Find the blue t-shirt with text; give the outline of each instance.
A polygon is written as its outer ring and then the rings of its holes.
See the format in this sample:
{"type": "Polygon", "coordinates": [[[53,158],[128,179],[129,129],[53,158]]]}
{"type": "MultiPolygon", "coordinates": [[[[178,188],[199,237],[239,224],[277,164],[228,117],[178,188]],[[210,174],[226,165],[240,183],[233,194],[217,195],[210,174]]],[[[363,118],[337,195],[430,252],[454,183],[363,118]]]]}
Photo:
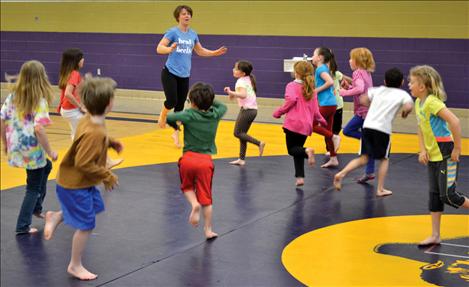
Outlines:
{"type": "Polygon", "coordinates": [[[181,31],[178,27],[171,28],[165,33],[164,37],[170,40],[169,46],[176,42],[177,46],[173,52],[169,54],[165,65],[171,73],[177,76],[182,78],[186,78],[190,76],[191,66],[191,61],[192,51],[195,45],[199,40],[197,34],[194,30],[190,29],[186,32],[181,31]]]}
{"type": "MultiPolygon", "coordinates": [[[[333,90],[333,85],[328,88],[318,93],[318,100],[319,106],[336,106],[337,104],[336,98],[335,98],[333,90]]],[[[316,69],[315,74],[315,86],[317,87],[321,87],[326,82],[320,77],[321,73],[325,72],[329,74],[330,74],[329,67],[325,64],[322,65],[316,69]]]]}

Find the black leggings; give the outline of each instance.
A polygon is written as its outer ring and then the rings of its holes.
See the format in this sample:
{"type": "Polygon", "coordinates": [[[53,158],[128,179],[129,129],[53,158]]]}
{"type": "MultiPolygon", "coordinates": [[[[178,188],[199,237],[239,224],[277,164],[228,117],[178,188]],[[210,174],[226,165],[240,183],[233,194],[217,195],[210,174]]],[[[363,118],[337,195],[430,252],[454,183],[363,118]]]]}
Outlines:
{"type": "Polygon", "coordinates": [[[340,132],[342,128],[342,118],[343,108],[339,108],[341,109],[336,109],[334,116],[333,125],[332,130],[334,135],[339,135],[340,132]]]}
{"type": "Polygon", "coordinates": [[[174,109],[175,113],[181,111],[184,109],[185,102],[187,98],[189,87],[189,77],[183,78],[177,76],[173,74],[165,67],[164,67],[161,74],[161,79],[166,99],[163,105],[168,109],[174,109]]]}
{"type": "Polygon", "coordinates": [[[250,127],[257,115],[257,109],[245,109],[241,108],[237,118],[234,130],[234,136],[238,138],[240,142],[240,149],[239,158],[244,161],[247,147],[247,141],[258,146],[260,145],[260,141],[254,138],[247,134],[250,127]]]}
{"type": "Polygon", "coordinates": [[[305,142],[306,142],[307,136],[289,130],[283,127],[286,137],[286,143],[289,155],[293,156],[294,160],[295,173],[295,177],[299,177],[304,178],[304,160],[308,157],[306,153],[306,149],[303,147],[305,142]]]}

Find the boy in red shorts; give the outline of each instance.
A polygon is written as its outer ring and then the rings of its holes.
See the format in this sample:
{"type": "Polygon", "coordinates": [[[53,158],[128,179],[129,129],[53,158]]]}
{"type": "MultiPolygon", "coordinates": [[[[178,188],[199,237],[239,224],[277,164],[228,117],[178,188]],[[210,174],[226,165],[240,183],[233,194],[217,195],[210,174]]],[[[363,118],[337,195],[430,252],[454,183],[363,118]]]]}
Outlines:
{"type": "Polygon", "coordinates": [[[191,88],[188,96],[192,107],[181,112],[174,113],[167,115],[167,124],[173,125],[180,121],[184,127],[184,142],[183,155],[179,161],[179,170],[181,181],[181,189],[192,208],[189,219],[189,222],[197,228],[200,218],[201,207],[204,219],[204,231],[207,239],[212,239],[217,237],[216,233],[212,231],[212,196],[211,192],[214,167],[210,154],[216,154],[215,137],[219,121],[227,111],[227,107],[220,102],[214,100],[215,95],[213,89],[210,85],[203,83],[196,83],[191,88]]]}

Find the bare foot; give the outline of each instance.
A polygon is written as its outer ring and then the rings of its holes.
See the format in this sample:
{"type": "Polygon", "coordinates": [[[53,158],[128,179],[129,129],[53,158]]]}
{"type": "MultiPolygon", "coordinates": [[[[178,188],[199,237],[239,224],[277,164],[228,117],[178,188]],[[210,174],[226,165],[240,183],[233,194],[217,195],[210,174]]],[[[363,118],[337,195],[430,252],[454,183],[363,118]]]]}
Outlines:
{"type": "Polygon", "coordinates": [[[210,229],[206,229],[205,232],[205,236],[207,240],[211,240],[217,238],[218,236],[218,234],[214,232],[210,229]]]}
{"type": "Polygon", "coordinates": [[[334,176],[334,180],[333,182],[334,186],[336,189],[337,190],[341,190],[342,186],[342,180],[344,176],[339,173],[338,173],[334,176]]]}
{"type": "Polygon", "coordinates": [[[330,152],[329,151],[325,153],[325,156],[328,157],[330,156],[330,152]]]}
{"type": "Polygon", "coordinates": [[[304,184],[304,178],[297,178],[295,184],[297,186],[303,186],[304,184]]]}
{"type": "Polygon", "coordinates": [[[106,167],[109,169],[110,169],[119,165],[123,162],[124,159],[120,158],[118,159],[114,159],[108,158],[106,163],[106,167]]]}
{"type": "Polygon", "coordinates": [[[384,189],[382,190],[377,190],[376,193],[377,196],[382,197],[392,195],[392,191],[384,189]]]}
{"type": "Polygon", "coordinates": [[[259,156],[262,156],[263,154],[266,143],[265,142],[261,142],[259,146],[259,156]]]}
{"type": "Polygon", "coordinates": [[[67,272],[74,277],[80,280],[93,280],[97,278],[99,276],[96,274],[94,274],[90,272],[82,266],[74,267],[73,267],[69,265],[67,269],[67,272]]]}
{"type": "Polygon", "coordinates": [[[311,148],[306,148],[306,150],[305,151],[308,157],[308,165],[310,166],[314,166],[315,162],[314,150],[311,148]]]}
{"type": "Polygon", "coordinates": [[[44,236],[45,240],[50,240],[52,237],[57,227],[62,221],[62,216],[60,211],[58,212],[48,211],[45,215],[45,217],[44,236]]]}
{"type": "Polygon", "coordinates": [[[428,247],[434,245],[439,245],[441,242],[441,240],[439,236],[431,236],[422,241],[418,244],[418,247],[428,247]]]}
{"type": "Polygon", "coordinates": [[[338,161],[336,157],[331,157],[328,162],[324,163],[326,164],[321,165],[321,169],[322,168],[337,167],[339,165],[338,161]]]}
{"type": "Polygon", "coordinates": [[[230,162],[230,164],[234,165],[243,166],[245,165],[245,161],[240,159],[233,161],[230,162]]]}
{"type": "Polygon", "coordinates": [[[33,234],[34,234],[38,232],[38,229],[37,228],[31,227],[28,231],[22,232],[16,232],[16,235],[33,234]]]}
{"type": "Polygon", "coordinates": [[[171,136],[177,148],[181,148],[181,145],[179,139],[179,132],[177,131],[175,131],[171,136]]]}
{"type": "Polygon", "coordinates": [[[192,208],[189,219],[189,223],[195,227],[197,227],[199,223],[200,217],[200,209],[201,207],[199,203],[198,205],[197,205],[193,207],[192,208]]]}

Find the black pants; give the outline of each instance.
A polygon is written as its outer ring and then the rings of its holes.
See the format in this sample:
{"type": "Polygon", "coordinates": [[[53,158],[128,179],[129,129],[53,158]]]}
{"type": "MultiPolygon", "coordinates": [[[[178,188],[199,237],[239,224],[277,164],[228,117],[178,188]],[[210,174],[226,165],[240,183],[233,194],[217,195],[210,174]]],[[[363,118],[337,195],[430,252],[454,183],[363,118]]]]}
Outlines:
{"type": "Polygon", "coordinates": [[[306,140],[307,136],[293,132],[287,129],[283,128],[286,136],[286,143],[289,155],[291,155],[294,159],[295,177],[300,177],[304,178],[304,160],[308,157],[306,153],[306,149],[303,147],[306,140]]]}
{"type": "Polygon", "coordinates": [[[234,130],[234,136],[238,138],[240,142],[240,149],[239,158],[243,160],[245,159],[246,152],[247,146],[247,141],[258,146],[260,145],[260,141],[254,138],[247,134],[250,127],[257,115],[257,109],[245,109],[241,108],[237,118],[234,130]]]}
{"type": "Polygon", "coordinates": [[[342,128],[342,118],[343,108],[339,108],[341,109],[336,109],[334,116],[333,125],[332,130],[334,135],[339,135],[340,132],[342,128]]]}
{"type": "Polygon", "coordinates": [[[166,66],[164,67],[161,74],[161,79],[166,99],[164,104],[167,109],[174,109],[175,112],[181,111],[184,109],[184,105],[187,98],[189,87],[189,77],[185,78],[182,78],[170,73],[166,66]]]}

